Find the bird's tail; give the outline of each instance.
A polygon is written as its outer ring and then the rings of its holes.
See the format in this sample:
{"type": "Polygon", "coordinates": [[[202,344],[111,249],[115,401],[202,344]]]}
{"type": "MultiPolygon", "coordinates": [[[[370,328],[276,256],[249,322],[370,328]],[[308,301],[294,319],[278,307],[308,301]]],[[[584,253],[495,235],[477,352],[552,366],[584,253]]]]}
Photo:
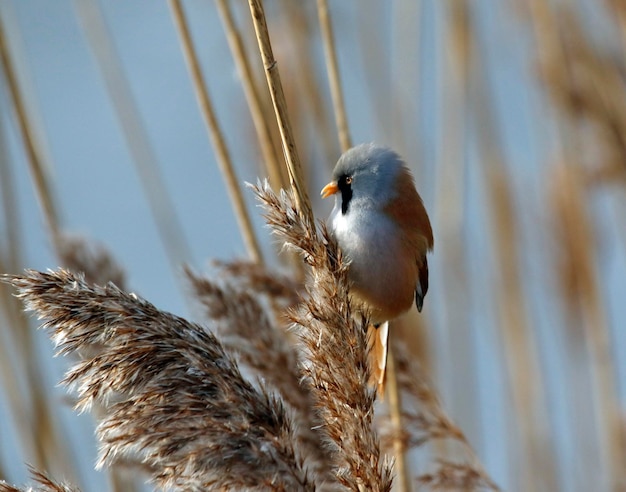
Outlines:
{"type": "Polygon", "coordinates": [[[387,321],[377,326],[369,325],[367,334],[370,350],[369,354],[370,370],[371,372],[369,384],[373,386],[377,387],[378,395],[382,399],[384,395],[384,387],[387,359],[389,328],[389,324],[387,321]]]}

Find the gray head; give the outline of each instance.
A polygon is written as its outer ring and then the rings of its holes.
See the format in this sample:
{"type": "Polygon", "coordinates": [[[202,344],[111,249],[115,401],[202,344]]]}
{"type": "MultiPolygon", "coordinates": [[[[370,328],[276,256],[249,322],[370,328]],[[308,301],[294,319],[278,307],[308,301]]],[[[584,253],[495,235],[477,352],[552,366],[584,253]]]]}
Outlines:
{"type": "Polygon", "coordinates": [[[353,203],[359,203],[358,208],[379,207],[381,203],[387,203],[393,196],[396,190],[392,186],[400,171],[407,168],[399,155],[389,148],[380,146],[373,143],[359,145],[350,149],[343,154],[338,161],[333,172],[333,179],[341,193],[342,211],[345,214],[353,203]]]}

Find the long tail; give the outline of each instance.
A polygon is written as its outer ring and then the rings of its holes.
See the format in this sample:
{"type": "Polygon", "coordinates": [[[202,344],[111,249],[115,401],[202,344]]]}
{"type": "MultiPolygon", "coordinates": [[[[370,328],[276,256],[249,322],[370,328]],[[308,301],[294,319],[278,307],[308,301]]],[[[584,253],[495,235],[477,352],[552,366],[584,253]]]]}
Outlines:
{"type": "Polygon", "coordinates": [[[377,327],[373,325],[369,325],[367,334],[370,346],[370,353],[369,358],[371,374],[369,384],[377,387],[378,394],[381,399],[384,397],[384,387],[387,359],[389,328],[389,323],[385,322],[377,327]]]}

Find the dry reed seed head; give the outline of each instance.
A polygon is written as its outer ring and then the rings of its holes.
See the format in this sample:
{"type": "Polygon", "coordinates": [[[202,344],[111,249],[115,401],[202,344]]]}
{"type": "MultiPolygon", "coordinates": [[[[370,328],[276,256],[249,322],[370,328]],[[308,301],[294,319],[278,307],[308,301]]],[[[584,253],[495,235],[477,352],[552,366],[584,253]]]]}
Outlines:
{"type": "Polygon", "coordinates": [[[303,285],[295,279],[288,275],[270,270],[264,266],[254,262],[242,260],[228,262],[224,262],[215,260],[211,263],[218,269],[218,277],[225,278],[229,281],[242,288],[248,288],[258,293],[265,295],[273,302],[277,303],[279,308],[285,308],[297,304],[300,299],[300,294],[303,290],[303,285]]]}
{"type": "MultiPolygon", "coordinates": [[[[302,446],[301,450],[308,466],[314,471],[328,475],[331,467],[329,458],[320,439],[320,433],[312,430],[318,427],[320,423],[314,412],[310,390],[307,381],[303,379],[299,364],[299,356],[294,345],[283,328],[272,322],[267,312],[262,306],[257,294],[248,287],[243,288],[230,285],[223,276],[218,282],[195,274],[186,269],[186,274],[194,291],[194,295],[203,305],[207,317],[215,321],[216,329],[225,347],[238,354],[239,360],[249,367],[267,383],[276,389],[287,403],[293,407],[297,434],[302,446]]],[[[332,477],[328,476],[327,480],[332,481],[332,477]]]]}
{"type": "Polygon", "coordinates": [[[314,224],[305,217],[301,217],[295,204],[292,193],[281,190],[279,194],[274,193],[267,180],[251,186],[265,211],[264,216],[273,233],[282,241],[285,247],[293,247],[302,255],[306,263],[312,266],[317,266],[313,263],[316,259],[325,258],[314,253],[320,248],[314,224]]]}
{"type": "Polygon", "coordinates": [[[32,478],[36,484],[32,486],[25,486],[19,487],[10,485],[6,482],[0,481],[0,492],[81,492],[78,488],[65,483],[55,481],[42,472],[36,470],[29,466],[29,470],[32,478]]]}
{"type": "Polygon", "coordinates": [[[566,301],[573,307],[579,308],[579,302],[588,300],[595,283],[593,257],[594,239],[595,235],[592,229],[585,202],[586,198],[580,170],[569,166],[558,166],[551,180],[550,198],[552,202],[554,230],[557,237],[559,275],[562,292],[566,301]]]}
{"type": "Polygon", "coordinates": [[[392,478],[392,465],[388,460],[381,458],[378,438],[372,424],[376,391],[369,387],[368,346],[366,335],[367,319],[363,315],[353,314],[349,296],[347,270],[336,244],[322,226],[322,236],[318,235],[314,225],[296,213],[292,194],[283,191],[277,196],[266,183],[253,188],[265,209],[266,219],[277,236],[300,251],[312,269],[310,281],[306,286],[308,296],[289,315],[302,348],[302,370],[311,386],[316,409],[324,425],[320,429],[329,445],[335,462],[335,472],[340,484],[351,490],[369,490],[384,491],[391,490],[392,478]]]}
{"type": "Polygon", "coordinates": [[[562,7],[555,18],[559,36],[559,51],[550,57],[545,57],[543,71],[545,75],[543,81],[555,103],[571,121],[579,123],[584,131],[581,135],[589,140],[589,144],[584,147],[596,147],[603,154],[603,175],[613,178],[618,177],[622,179],[626,168],[624,164],[626,157],[626,100],[624,96],[626,89],[626,67],[622,59],[593,41],[592,36],[587,33],[579,16],[570,8],[562,7]],[[590,122],[599,131],[590,133],[590,122]]]}
{"type": "Polygon", "coordinates": [[[57,254],[64,267],[71,271],[83,274],[88,282],[100,285],[104,285],[110,282],[116,285],[121,289],[125,289],[125,272],[108,250],[103,245],[90,241],[85,238],[78,236],[64,233],[59,236],[57,244],[58,248],[57,254]]]}
{"type": "Polygon", "coordinates": [[[472,466],[467,464],[461,464],[440,460],[437,464],[437,469],[432,472],[423,474],[417,477],[417,482],[420,488],[425,487],[429,490],[436,491],[500,491],[499,487],[488,477],[472,466]]]}
{"type": "Polygon", "coordinates": [[[103,344],[100,353],[75,365],[62,381],[78,391],[78,409],[87,409],[93,400],[103,404],[107,413],[96,431],[101,444],[99,466],[108,465],[120,457],[138,459],[154,469],[152,479],[161,487],[179,490],[198,490],[228,488],[250,490],[266,487],[288,490],[313,490],[314,486],[299,456],[290,416],[280,401],[267,393],[263,387],[256,389],[242,377],[235,362],[214,336],[203,327],[159,310],[149,303],[110,284],[104,287],[86,283],[83,277],[64,270],[43,273],[30,270],[22,276],[6,276],[2,278],[13,285],[28,309],[36,312],[53,335],[60,353],[72,353],[95,342],[103,344]]]}
{"type": "Polygon", "coordinates": [[[308,387],[300,384],[301,375],[298,364],[298,355],[284,330],[272,323],[270,317],[255,293],[248,288],[239,288],[231,285],[222,278],[219,282],[195,274],[187,269],[185,273],[191,284],[195,296],[205,309],[205,315],[214,322],[223,344],[234,352],[238,353],[241,360],[279,390],[285,399],[299,410],[307,410],[309,405],[308,387]]]}

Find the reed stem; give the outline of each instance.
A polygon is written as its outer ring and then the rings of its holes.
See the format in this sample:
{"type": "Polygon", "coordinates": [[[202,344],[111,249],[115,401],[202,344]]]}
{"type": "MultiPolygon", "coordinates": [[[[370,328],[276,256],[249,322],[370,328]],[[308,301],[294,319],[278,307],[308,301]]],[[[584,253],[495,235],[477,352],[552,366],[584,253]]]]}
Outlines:
{"type": "Polygon", "coordinates": [[[328,8],[327,0],[317,0],[317,9],[321,30],[327,69],[335,119],[341,148],[343,153],[352,147],[352,143],[349,130],[338,65],[335,45],[330,14],[328,8]]]}
{"type": "Polygon", "coordinates": [[[221,20],[224,27],[228,43],[239,74],[246,99],[252,118],[264,163],[271,183],[274,187],[281,188],[285,186],[280,168],[282,158],[277,154],[273,135],[268,121],[264,115],[262,98],[255,80],[249,59],[239,30],[236,25],[228,0],[215,0],[221,20]]]}
{"type": "Polygon", "coordinates": [[[261,0],[249,0],[249,5],[267,81],[273,105],[279,128],[291,186],[294,191],[296,206],[300,214],[310,223],[314,224],[314,218],[309,198],[305,187],[299,158],[288,114],[286,102],[278,68],[278,64],[273,55],[272,49],[263,6],[261,0]]]}
{"type": "Polygon", "coordinates": [[[19,128],[23,141],[30,173],[34,183],[37,197],[43,213],[45,222],[54,247],[58,251],[60,231],[59,216],[49,183],[44,156],[38,143],[29,118],[23,95],[20,90],[18,78],[10,52],[2,20],[0,18],[0,57],[9,92],[14,108],[19,128]]]}
{"type": "Polygon", "coordinates": [[[166,185],[157,165],[158,160],[151,145],[120,60],[110,36],[98,3],[94,0],[74,0],[74,7],[83,26],[84,33],[100,69],[114,109],[152,213],[162,242],[166,251],[172,271],[177,274],[181,263],[188,262],[192,255],[166,185]]]}
{"type": "Polygon", "coordinates": [[[180,0],[170,0],[171,9],[179,35],[184,55],[187,62],[200,110],[212,142],[218,165],[226,183],[226,185],[246,248],[250,257],[254,262],[263,263],[262,252],[255,234],[249,214],[244,200],[236,173],[221,129],[219,125],[194,46],[186,17],[180,0]]]}

